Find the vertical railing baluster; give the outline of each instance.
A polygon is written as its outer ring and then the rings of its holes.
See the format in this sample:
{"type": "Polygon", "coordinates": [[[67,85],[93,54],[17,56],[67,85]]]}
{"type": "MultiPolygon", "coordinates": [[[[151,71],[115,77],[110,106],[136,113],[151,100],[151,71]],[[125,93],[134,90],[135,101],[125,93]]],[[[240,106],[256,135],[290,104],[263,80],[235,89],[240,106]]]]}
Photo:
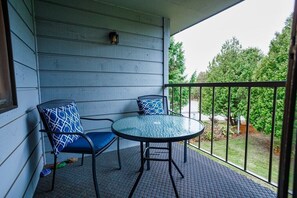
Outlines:
{"type": "Polygon", "coordinates": [[[273,101],[273,105],[272,120],[272,126],[270,142],[270,149],[269,164],[268,181],[270,184],[271,180],[272,165],[273,149],[274,140],[275,128],[275,123],[276,107],[277,90],[277,87],[274,87],[273,101]]]}
{"type": "MultiPolygon", "coordinates": [[[[199,121],[201,121],[202,108],[201,104],[202,106],[202,86],[200,86],[199,89],[199,121]]],[[[200,150],[201,140],[200,135],[199,137],[198,147],[200,150]]]]}
{"type": "Polygon", "coordinates": [[[188,96],[189,100],[189,118],[191,118],[191,85],[189,88],[189,92],[188,96]]]}
{"type": "MultiPolygon", "coordinates": [[[[189,91],[188,95],[189,109],[189,115],[188,113],[190,119],[191,117],[191,86],[189,86],[189,90],[187,91],[189,91]]],[[[190,140],[185,140],[185,144],[186,142],[188,145],[189,141],[190,140]]],[[[186,160],[186,152],[185,154],[185,162],[186,160]]],[[[186,149],[186,145],[185,148],[183,149],[186,149]]]]}
{"type": "Polygon", "coordinates": [[[202,108],[201,104],[202,106],[202,88],[200,85],[199,90],[199,121],[201,121],[202,108]]]}
{"type": "MultiPolygon", "coordinates": [[[[224,161],[228,164],[240,169],[241,170],[254,176],[259,179],[268,183],[274,186],[277,185],[273,183],[273,164],[274,166],[273,156],[274,136],[276,132],[276,124],[278,104],[278,88],[285,87],[286,82],[257,82],[249,83],[242,82],[238,83],[213,83],[208,84],[204,83],[199,83],[191,85],[175,84],[166,84],[165,87],[170,87],[172,92],[172,93],[169,92],[169,96],[171,94],[171,105],[172,109],[176,108],[175,111],[177,112],[179,108],[180,114],[182,111],[182,103],[183,89],[188,87],[189,117],[194,117],[198,119],[202,122],[202,118],[203,88],[212,89],[213,94],[211,104],[212,102],[211,131],[211,146],[210,151],[207,149],[201,148],[201,143],[202,139],[199,135],[197,141],[198,144],[196,145],[189,143],[193,147],[209,154],[216,158],[224,161]],[[259,177],[256,173],[248,170],[248,159],[249,155],[248,150],[250,145],[248,145],[250,141],[249,129],[251,114],[251,107],[253,104],[251,100],[252,94],[252,87],[259,87],[272,89],[274,90],[273,97],[273,108],[271,125],[272,125],[271,133],[270,138],[270,150],[269,163],[268,178],[259,177]],[[238,164],[234,164],[229,161],[229,157],[231,157],[231,153],[229,154],[231,150],[232,145],[230,145],[231,141],[232,141],[230,137],[232,131],[230,118],[232,113],[232,92],[233,88],[242,88],[248,93],[247,98],[247,103],[245,137],[245,146],[243,167],[238,164]],[[227,120],[226,139],[226,148],[225,157],[222,158],[215,155],[215,143],[214,139],[215,135],[215,102],[216,96],[218,93],[216,89],[218,87],[228,88],[227,120]],[[191,98],[194,91],[192,90],[197,87],[197,96],[199,100],[198,105],[198,117],[191,115],[192,111],[191,109],[192,107],[191,98]],[[180,93],[176,96],[178,88],[180,93]],[[178,97],[181,99],[178,102],[178,97]],[[176,89],[176,93],[174,92],[176,89]]],[[[297,157],[295,160],[295,169],[297,169],[297,157]]],[[[295,183],[297,183],[297,177],[295,177],[295,183]]],[[[297,187],[296,190],[293,192],[297,193],[297,187]]],[[[296,148],[297,150],[297,143],[296,148]]]]}
{"type": "Polygon", "coordinates": [[[227,115],[227,131],[226,146],[226,156],[225,161],[228,162],[228,156],[229,140],[229,133],[230,127],[229,129],[230,119],[229,121],[230,117],[230,111],[231,95],[231,88],[229,85],[228,90],[228,108],[227,112],[228,110],[227,115]]]}
{"type": "Polygon", "coordinates": [[[172,87],[172,94],[171,92],[172,96],[172,111],[174,111],[174,87],[172,87]]]}
{"type": "Polygon", "coordinates": [[[250,103],[251,91],[251,87],[248,87],[248,96],[247,111],[246,126],[246,135],[245,150],[244,166],[244,170],[245,172],[247,168],[247,164],[248,150],[248,138],[249,128],[249,124],[250,108],[250,103]]]}
{"type": "Polygon", "coordinates": [[[182,86],[180,86],[180,99],[179,103],[180,101],[179,108],[179,113],[182,114],[181,110],[182,112],[182,86]]]}
{"type": "Polygon", "coordinates": [[[211,156],[213,153],[213,143],[214,127],[214,104],[215,100],[214,102],[215,98],[215,87],[213,87],[212,94],[212,115],[211,130],[211,156]]]}

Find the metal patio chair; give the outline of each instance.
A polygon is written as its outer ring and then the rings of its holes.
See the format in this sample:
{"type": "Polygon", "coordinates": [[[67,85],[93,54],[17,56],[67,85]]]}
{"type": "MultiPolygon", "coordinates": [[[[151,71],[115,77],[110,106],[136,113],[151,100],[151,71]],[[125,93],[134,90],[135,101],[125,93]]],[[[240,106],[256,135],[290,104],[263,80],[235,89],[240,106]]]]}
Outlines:
{"type": "MultiPolygon", "coordinates": [[[[139,110],[138,114],[141,115],[148,115],[159,114],[163,114],[170,115],[168,114],[174,115],[183,116],[182,114],[176,113],[170,110],[169,111],[167,96],[159,95],[145,95],[143,96],[139,96],[137,100],[137,105],[138,103],[139,110]],[[146,102],[150,103],[155,102],[157,102],[157,103],[152,106],[155,106],[152,108],[151,109],[150,104],[145,104],[146,102]],[[162,105],[158,104],[157,104],[159,102],[160,104],[160,100],[162,105]]],[[[187,142],[185,139],[184,144],[184,163],[187,162],[187,142]]],[[[149,146],[149,142],[146,142],[145,145],[147,149],[149,146]]],[[[149,170],[149,166],[150,167],[149,162],[149,160],[147,166],[149,170]]],[[[149,149],[146,150],[149,152],[149,149]]],[[[149,153],[146,154],[149,156],[149,153]]]]}
{"type": "Polygon", "coordinates": [[[51,191],[54,187],[56,170],[57,157],[60,152],[73,153],[78,153],[82,154],[81,165],[83,165],[84,154],[90,154],[92,157],[92,167],[93,179],[96,195],[96,197],[100,197],[96,173],[96,160],[95,158],[108,148],[111,144],[117,140],[117,153],[118,159],[119,169],[121,169],[121,165],[119,149],[119,139],[116,135],[111,132],[93,132],[85,133],[81,124],[81,119],[93,121],[107,121],[113,123],[113,120],[109,119],[102,119],[84,118],[80,117],[74,100],[62,99],[64,100],[54,100],[50,101],[37,105],[38,110],[44,127],[45,128],[39,131],[47,133],[50,142],[53,150],[54,158],[54,163],[52,185],[51,191]]]}

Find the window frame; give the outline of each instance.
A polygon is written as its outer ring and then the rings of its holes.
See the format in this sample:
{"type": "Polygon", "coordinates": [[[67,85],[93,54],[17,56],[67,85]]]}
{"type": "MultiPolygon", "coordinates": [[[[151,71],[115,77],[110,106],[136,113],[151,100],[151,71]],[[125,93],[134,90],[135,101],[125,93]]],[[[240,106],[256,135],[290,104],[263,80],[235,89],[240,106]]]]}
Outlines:
{"type": "Polygon", "coordinates": [[[13,60],[12,48],[11,37],[10,27],[9,23],[8,6],[7,0],[0,0],[1,5],[0,9],[0,13],[3,17],[3,22],[1,19],[0,23],[0,27],[3,31],[5,34],[5,39],[4,37],[0,37],[0,41],[6,44],[6,48],[2,49],[0,49],[0,52],[8,64],[5,64],[1,65],[0,63],[0,67],[5,67],[8,71],[9,75],[3,80],[6,80],[9,84],[9,90],[5,91],[6,95],[7,95],[6,99],[8,100],[8,104],[0,104],[0,114],[4,112],[6,112],[15,108],[17,108],[17,98],[16,89],[15,76],[13,60]],[[4,55],[7,54],[7,56],[4,55]]]}

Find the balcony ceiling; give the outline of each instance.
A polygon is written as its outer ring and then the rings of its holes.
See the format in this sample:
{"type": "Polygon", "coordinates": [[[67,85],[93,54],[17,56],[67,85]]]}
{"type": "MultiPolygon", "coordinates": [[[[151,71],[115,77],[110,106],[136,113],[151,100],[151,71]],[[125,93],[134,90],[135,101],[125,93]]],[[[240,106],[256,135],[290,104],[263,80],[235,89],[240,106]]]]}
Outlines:
{"type": "Polygon", "coordinates": [[[94,1],[102,2],[116,6],[136,11],[143,12],[149,14],[170,18],[170,34],[173,35],[206,19],[234,5],[244,0],[96,0],[94,1]]]}

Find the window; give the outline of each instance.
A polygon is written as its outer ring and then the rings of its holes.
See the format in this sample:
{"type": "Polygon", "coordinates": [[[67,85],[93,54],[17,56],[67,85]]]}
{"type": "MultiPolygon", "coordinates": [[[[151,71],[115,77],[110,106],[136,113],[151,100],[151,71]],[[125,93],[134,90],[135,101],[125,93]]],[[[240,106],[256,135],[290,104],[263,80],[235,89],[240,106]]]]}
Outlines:
{"type": "Polygon", "coordinates": [[[8,14],[7,5],[7,0],[0,0],[0,56],[0,113],[4,112],[17,107],[16,90],[15,84],[13,64],[12,51],[10,33],[8,14]]]}

